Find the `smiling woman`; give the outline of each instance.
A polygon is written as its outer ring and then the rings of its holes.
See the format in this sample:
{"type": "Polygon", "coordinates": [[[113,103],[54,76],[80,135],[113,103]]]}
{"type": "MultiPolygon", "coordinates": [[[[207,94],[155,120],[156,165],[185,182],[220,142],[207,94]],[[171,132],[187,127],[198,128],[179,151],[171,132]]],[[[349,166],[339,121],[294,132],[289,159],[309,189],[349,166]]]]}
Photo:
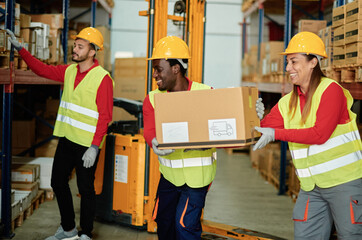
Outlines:
{"type": "Polygon", "coordinates": [[[333,80],[325,77],[320,68],[319,62],[321,58],[327,57],[324,44],[318,36],[310,32],[300,32],[292,38],[286,50],[282,54],[287,56],[287,71],[293,84],[293,91],[281,98],[278,103],[261,122],[262,128],[258,129],[263,135],[253,149],[261,148],[274,139],[288,142],[291,153],[301,187],[293,213],[294,227],[294,239],[329,239],[332,226],[334,221],[339,239],[362,239],[362,225],[357,223],[356,219],[362,218],[362,205],[357,205],[362,194],[362,145],[356,122],[356,114],[351,111],[353,99],[350,93],[333,80]]]}

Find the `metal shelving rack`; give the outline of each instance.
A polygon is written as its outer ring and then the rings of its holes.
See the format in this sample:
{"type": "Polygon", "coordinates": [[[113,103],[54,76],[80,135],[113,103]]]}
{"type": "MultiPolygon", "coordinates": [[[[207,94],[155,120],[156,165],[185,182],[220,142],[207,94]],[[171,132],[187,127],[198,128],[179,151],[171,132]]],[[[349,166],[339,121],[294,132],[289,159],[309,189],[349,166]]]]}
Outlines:
{"type": "MultiPolygon", "coordinates": [[[[60,85],[60,83],[44,78],[40,77],[29,71],[15,70],[14,65],[14,50],[12,46],[10,53],[10,60],[9,69],[0,69],[0,84],[3,85],[3,93],[2,136],[2,144],[0,154],[0,159],[2,164],[1,185],[1,213],[0,238],[11,238],[15,235],[12,231],[11,222],[12,217],[11,212],[11,182],[12,144],[12,130],[13,102],[14,84],[27,84],[32,85],[36,84],[55,85],[60,85]]],[[[64,16],[64,26],[62,34],[62,40],[64,55],[64,63],[67,63],[67,45],[69,22],[69,9],[70,5],[69,0],[62,0],[63,5],[62,12],[64,16]]],[[[5,19],[5,27],[14,31],[14,22],[15,0],[6,0],[5,19]]],[[[97,2],[109,13],[109,25],[111,25],[112,9],[104,0],[92,0],[91,7],[91,26],[95,26],[97,2]]],[[[85,2],[90,0],[82,0],[85,2]]]]}

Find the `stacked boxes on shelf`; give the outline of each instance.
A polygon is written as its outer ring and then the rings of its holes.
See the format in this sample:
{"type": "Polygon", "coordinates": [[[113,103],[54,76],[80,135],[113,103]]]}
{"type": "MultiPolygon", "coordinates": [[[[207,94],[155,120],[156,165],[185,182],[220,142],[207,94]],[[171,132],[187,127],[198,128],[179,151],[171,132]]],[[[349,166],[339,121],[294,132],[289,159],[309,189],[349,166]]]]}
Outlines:
{"type": "Polygon", "coordinates": [[[325,71],[332,69],[333,63],[333,34],[332,29],[329,25],[328,27],[321,29],[318,34],[324,43],[326,49],[326,53],[328,57],[321,60],[320,65],[322,69],[325,69],[325,71]]]}
{"type": "Polygon", "coordinates": [[[356,0],[346,5],[345,29],[345,65],[361,65],[362,63],[362,14],[360,10],[362,5],[362,1],[356,0]]]}
{"type": "Polygon", "coordinates": [[[43,58],[38,58],[46,61],[48,63],[53,64],[57,64],[62,62],[62,50],[60,36],[61,30],[63,29],[63,25],[64,19],[63,14],[38,14],[34,15],[31,15],[32,24],[35,25],[35,23],[39,24],[44,26],[44,33],[47,33],[44,37],[44,43],[43,58]]]}
{"type": "MultiPolygon", "coordinates": [[[[11,44],[9,40],[9,36],[6,33],[5,28],[6,30],[5,21],[2,22],[0,22],[0,34],[0,67],[3,68],[9,68],[10,61],[9,52],[11,48],[11,44]]],[[[14,23],[14,27],[13,31],[19,42],[23,43],[24,41],[20,36],[20,4],[15,4],[14,23]]],[[[18,58],[17,53],[14,57],[14,67],[17,68],[18,66],[18,58]]],[[[0,2],[0,8],[5,11],[5,2],[0,2]]],[[[0,18],[2,16],[1,12],[0,14],[0,18]]]]}
{"type": "Polygon", "coordinates": [[[345,47],[344,43],[345,39],[345,24],[346,6],[344,5],[333,9],[332,18],[333,43],[333,67],[340,67],[344,65],[345,63],[345,47]]]}

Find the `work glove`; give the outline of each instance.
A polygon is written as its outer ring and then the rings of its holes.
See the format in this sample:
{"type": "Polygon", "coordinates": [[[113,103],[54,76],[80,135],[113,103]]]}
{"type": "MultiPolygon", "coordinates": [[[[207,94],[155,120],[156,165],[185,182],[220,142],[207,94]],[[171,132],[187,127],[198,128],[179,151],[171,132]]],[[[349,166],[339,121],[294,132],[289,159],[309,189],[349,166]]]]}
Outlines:
{"type": "Polygon", "coordinates": [[[89,168],[93,166],[95,162],[99,149],[99,147],[95,145],[91,145],[85,152],[82,158],[83,162],[84,162],[83,165],[85,168],[89,168]]]}
{"type": "Polygon", "coordinates": [[[19,51],[23,48],[21,44],[16,38],[13,32],[8,29],[6,29],[6,31],[10,36],[9,40],[17,51],[19,51]]]}
{"type": "Polygon", "coordinates": [[[158,149],[158,146],[159,144],[156,138],[153,138],[152,141],[152,146],[154,153],[158,155],[159,156],[163,156],[168,155],[174,152],[176,150],[170,149],[163,149],[165,150],[158,149]]]}
{"type": "Polygon", "coordinates": [[[262,98],[258,98],[256,102],[256,110],[258,118],[261,120],[263,119],[264,112],[265,108],[263,102],[262,103],[262,98]]]}
{"type": "Polygon", "coordinates": [[[262,133],[262,135],[256,144],[254,145],[253,150],[254,151],[258,149],[260,149],[267,145],[270,141],[271,142],[275,140],[275,130],[272,128],[267,128],[255,127],[255,131],[256,130],[261,133],[262,133]]]}

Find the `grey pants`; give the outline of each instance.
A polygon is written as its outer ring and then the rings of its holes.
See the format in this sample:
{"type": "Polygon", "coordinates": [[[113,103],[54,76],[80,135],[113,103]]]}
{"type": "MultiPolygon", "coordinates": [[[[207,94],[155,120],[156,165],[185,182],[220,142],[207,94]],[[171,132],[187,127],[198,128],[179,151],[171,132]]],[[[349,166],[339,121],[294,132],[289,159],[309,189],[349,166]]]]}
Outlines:
{"type": "Polygon", "coordinates": [[[294,234],[295,240],[328,240],[330,237],[332,225],[335,224],[339,240],[362,240],[362,179],[358,179],[353,181],[329,188],[322,188],[316,187],[311,191],[308,192],[300,190],[296,204],[293,211],[294,229],[294,234]]]}

